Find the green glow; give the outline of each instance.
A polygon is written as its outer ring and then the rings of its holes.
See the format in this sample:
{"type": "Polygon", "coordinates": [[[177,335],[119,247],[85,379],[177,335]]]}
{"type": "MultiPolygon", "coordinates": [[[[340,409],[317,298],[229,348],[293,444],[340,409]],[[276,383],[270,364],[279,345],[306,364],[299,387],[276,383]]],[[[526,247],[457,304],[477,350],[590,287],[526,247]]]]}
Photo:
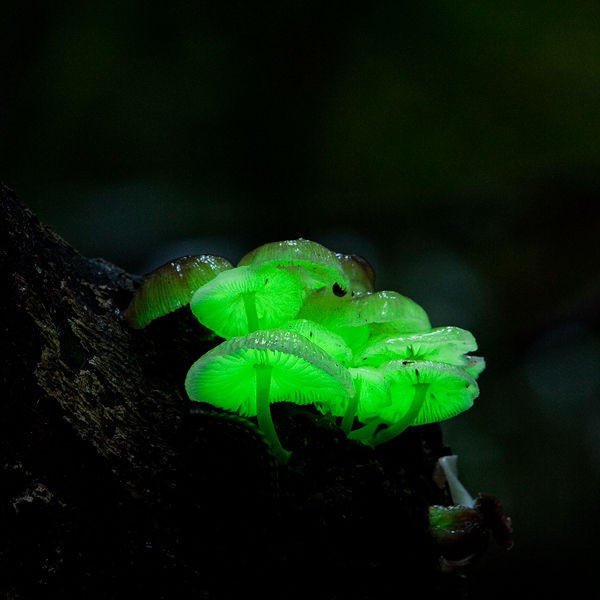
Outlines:
{"type": "Polygon", "coordinates": [[[424,383],[428,384],[425,400],[416,416],[412,421],[410,425],[421,425],[441,421],[455,416],[471,407],[479,392],[477,382],[462,369],[441,363],[425,361],[391,361],[382,365],[380,369],[390,387],[390,393],[392,397],[392,405],[381,411],[380,416],[392,424],[402,418],[406,410],[406,399],[412,397],[412,391],[415,385],[424,383]]]}
{"type": "Polygon", "coordinates": [[[280,441],[276,431],[271,417],[270,406],[270,399],[271,377],[273,367],[265,364],[255,364],[256,380],[256,400],[257,418],[259,427],[270,442],[272,451],[274,455],[280,464],[286,464],[292,453],[284,449],[280,441]]]}
{"type": "Polygon", "coordinates": [[[477,349],[477,344],[472,334],[466,330],[456,327],[444,327],[433,329],[429,332],[406,334],[384,334],[371,339],[356,358],[357,363],[379,365],[387,361],[395,359],[432,361],[465,367],[469,364],[469,359],[466,354],[477,349]]]}
{"type": "Polygon", "coordinates": [[[430,321],[424,309],[407,297],[392,291],[380,291],[359,293],[341,298],[334,297],[318,292],[311,294],[305,301],[300,312],[299,317],[314,320],[335,331],[340,329],[369,326],[373,335],[389,332],[425,332],[431,329],[430,321]]]}
{"type": "Polygon", "coordinates": [[[316,322],[305,319],[294,319],[282,325],[282,328],[297,332],[316,344],[335,359],[343,365],[348,366],[352,359],[352,351],[341,336],[316,322]]]}
{"type": "Polygon", "coordinates": [[[277,266],[298,272],[302,280],[304,288],[309,291],[325,288],[330,292],[336,283],[341,289],[347,291],[350,285],[347,274],[335,253],[318,243],[300,238],[301,239],[279,241],[265,244],[249,252],[239,261],[238,266],[251,266],[266,265],[277,266]]]}
{"type": "MultiPolygon", "coordinates": [[[[303,336],[293,331],[283,329],[259,330],[248,335],[229,339],[207,352],[194,363],[188,372],[185,383],[185,388],[191,400],[209,403],[217,407],[237,413],[243,416],[259,416],[260,423],[269,429],[264,432],[276,453],[281,445],[271,428],[264,404],[283,401],[299,404],[314,404],[320,406],[331,401],[343,401],[354,394],[352,379],[348,371],[318,346],[303,336]]],[[[283,460],[284,456],[279,454],[278,459],[283,460]]]]}
{"type": "Polygon", "coordinates": [[[219,256],[207,255],[182,257],[168,262],[154,270],[145,278],[125,312],[124,316],[129,325],[134,328],[139,329],[146,327],[149,323],[190,303],[193,293],[199,288],[215,277],[219,273],[233,268],[232,262],[219,256]]]}
{"type": "Polygon", "coordinates": [[[349,434],[353,425],[355,417],[360,421],[364,423],[373,418],[378,416],[380,410],[391,403],[391,399],[389,393],[388,385],[383,376],[378,369],[366,366],[367,367],[357,367],[349,369],[352,376],[356,392],[355,395],[348,404],[344,413],[341,427],[343,431],[349,434]]]}
{"type": "Polygon", "coordinates": [[[198,320],[221,337],[226,339],[247,334],[252,331],[277,327],[296,316],[302,304],[303,297],[301,281],[295,274],[285,270],[267,266],[259,267],[241,266],[221,273],[193,294],[190,304],[191,310],[198,320]]]}
{"type": "Polygon", "coordinates": [[[408,427],[446,420],[470,408],[480,392],[476,380],[485,368],[485,358],[469,354],[478,348],[471,332],[452,326],[432,328],[426,311],[411,299],[393,290],[376,290],[374,268],[362,257],[333,251],[313,241],[301,238],[268,243],[249,251],[235,267],[227,259],[209,255],[182,258],[168,263],[151,273],[142,284],[124,315],[131,328],[143,328],[151,321],[188,304],[197,321],[225,340],[199,358],[190,368],[184,384],[190,399],[256,419],[280,464],[286,464],[290,454],[281,444],[271,417],[270,403],[285,402],[314,405],[318,411],[333,416],[348,437],[375,447],[401,434],[408,427]]]}
{"type": "Polygon", "coordinates": [[[246,316],[247,324],[247,328],[248,332],[252,332],[259,329],[259,322],[256,305],[256,292],[250,291],[242,294],[242,298],[244,306],[246,316]]]}

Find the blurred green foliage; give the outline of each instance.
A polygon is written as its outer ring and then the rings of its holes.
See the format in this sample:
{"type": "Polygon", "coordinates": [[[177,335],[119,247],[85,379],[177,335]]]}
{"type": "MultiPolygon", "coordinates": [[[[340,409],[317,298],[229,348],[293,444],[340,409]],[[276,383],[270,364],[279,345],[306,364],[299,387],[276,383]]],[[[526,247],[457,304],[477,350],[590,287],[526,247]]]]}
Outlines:
{"type": "Polygon", "coordinates": [[[475,409],[447,424],[447,436],[470,488],[500,495],[515,523],[515,551],[488,564],[475,585],[490,593],[484,578],[494,575],[497,594],[513,592],[524,573],[533,590],[539,577],[585,573],[598,531],[588,515],[596,510],[600,479],[599,336],[600,272],[598,264],[600,165],[600,4],[592,1],[469,2],[371,3],[352,9],[341,3],[293,2],[152,4],[138,1],[121,2],[14,3],[4,11],[0,108],[0,177],[44,220],[84,254],[102,256],[138,273],[187,252],[222,253],[233,260],[260,243],[303,236],[344,252],[360,252],[375,264],[378,288],[397,289],[426,307],[434,324],[460,325],[474,331],[489,365],[481,379],[482,394],[475,409]]]}

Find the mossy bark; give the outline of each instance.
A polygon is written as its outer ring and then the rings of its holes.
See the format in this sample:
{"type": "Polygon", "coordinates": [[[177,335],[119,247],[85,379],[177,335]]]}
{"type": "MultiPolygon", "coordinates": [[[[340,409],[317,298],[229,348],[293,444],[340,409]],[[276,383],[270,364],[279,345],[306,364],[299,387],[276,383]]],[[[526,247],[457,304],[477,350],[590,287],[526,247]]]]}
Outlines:
{"type": "Polygon", "coordinates": [[[450,598],[461,592],[456,579],[439,573],[436,550],[428,531],[428,505],[447,500],[431,478],[437,457],[447,453],[438,425],[414,428],[375,450],[346,438],[336,422],[309,409],[280,404],[273,407],[273,418],[285,446],[294,452],[287,466],[277,466],[266,443],[252,422],[221,414],[188,400],[182,385],[190,364],[215,343],[185,307],[137,332],[124,325],[122,315],[140,279],[101,259],[84,257],[43,224],[19,200],[9,188],[0,189],[1,328],[3,353],[0,434],[0,596],[8,598],[52,597],[121,598],[136,593],[152,598],[239,598],[261,593],[270,598],[376,599],[415,593],[420,597],[450,598]]]}

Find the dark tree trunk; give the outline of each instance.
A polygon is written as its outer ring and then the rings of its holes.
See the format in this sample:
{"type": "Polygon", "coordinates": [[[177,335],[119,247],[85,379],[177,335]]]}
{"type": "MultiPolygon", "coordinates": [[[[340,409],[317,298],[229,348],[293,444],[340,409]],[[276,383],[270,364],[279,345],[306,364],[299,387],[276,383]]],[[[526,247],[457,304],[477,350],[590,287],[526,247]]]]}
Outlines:
{"type": "Polygon", "coordinates": [[[376,451],[345,438],[330,419],[304,408],[276,405],[273,416],[285,446],[294,451],[288,466],[277,468],[253,423],[190,403],[182,386],[189,365],[215,343],[185,308],[158,320],[142,331],[129,330],[121,317],[140,279],[101,259],[85,258],[41,222],[5,187],[0,187],[1,219],[0,235],[2,336],[0,446],[0,596],[4,598],[125,598],[134,593],[152,598],[242,598],[258,593],[270,598],[379,599],[414,594],[420,597],[452,598],[459,593],[458,578],[440,573],[437,552],[428,531],[428,505],[448,500],[431,479],[436,459],[447,452],[438,426],[414,428],[376,451]]]}

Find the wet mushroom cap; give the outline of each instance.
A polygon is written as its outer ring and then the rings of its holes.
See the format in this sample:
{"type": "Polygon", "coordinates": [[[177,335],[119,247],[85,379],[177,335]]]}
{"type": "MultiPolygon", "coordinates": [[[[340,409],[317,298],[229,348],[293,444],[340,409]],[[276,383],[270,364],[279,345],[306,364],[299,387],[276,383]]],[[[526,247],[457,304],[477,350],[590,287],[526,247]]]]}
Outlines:
{"type": "Polygon", "coordinates": [[[220,273],[233,268],[233,264],[227,259],[219,256],[209,255],[194,255],[181,257],[168,262],[150,272],[139,287],[124,314],[125,319],[130,326],[137,329],[144,328],[152,321],[176,310],[190,303],[193,293],[220,273]]]}
{"type": "Polygon", "coordinates": [[[271,367],[271,381],[269,395],[269,402],[279,402],[283,401],[304,404],[323,402],[341,397],[352,396],[354,390],[350,373],[323,350],[303,336],[291,330],[274,329],[257,331],[247,335],[227,340],[206,353],[191,366],[185,381],[185,388],[191,400],[209,403],[216,407],[235,412],[244,416],[253,416],[257,415],[256,398],[256,369],[263,367],[271,367]]]}
{"type": "Polygon", "coordinates": [[[283,324],[281,328],[296,332],[302,335],[317,345],[343,365],[348,366],[352,359],[352,351],[341,336],[330,330],[318,323],[305,319],[294,319],[283,324]]]}
{"type": "Polygon", "coordinates": [[[266,266],[261,267],[241,266],[221,273],[194,293],[190,302],[191,311],[201,323],[225,339],[248,334],[250,328],[247,307],[251,301],[256,314],[258,328],[271,328],[276,327],[296,316],[302,304],[303,296],[301,283],[297,275],[284,269],[266,266]]]}
{"type": "Polygon", "coordinates": [[[297,239],[280,241],[265,244],[249,252],[238,261],[238,266],[253,265],[275,265],[285,268],[296,269],[300,271],[305,286],[309,291],[325,287],[339,295],[346,295],[349,285],[347,274],[335,253],[319,243],[301,238],[297,239]]]}
{"type": "Polygon", "coordinates": [[[355,367],[350,369],[356,388],[360,388],[360,394],[357,409],[357,416],[358,420],[364,423],[370,419],[379,416],[379,413],[383,407],[392,405],[389,390],[389,385],[384,376],[377,368],[368,367],[355,367]]]}
{"type": "Polygon", "coordinates": [[[477,382],[463,369],[442,363],[423,361],[411,361],[393,360],[378,367],[388,383],[392,400],[391,406],[381,409],[379,416],[389,422],[396,422],[406,413],[414,395],[414,389],[417,384],[428,384],[424,403],[412,424],[419,425],[442,421],[453,417],[470,408],[479,394],[477,382]]]}
{"type": "Polygon", "coordinates": [[[348,277],[350,284],[350,292],[373,292],[375,289],[375,272],[371,264],[364,258],[358,255],[352,254],[335,253],[348,277]]]}
{"type": "Polygon", "coordinates": [[[412,300],[396,292],[390,291],[360,293],[339,298],[317,292],[311,294],[305,301],[299,314],[299,318],[305,318],[316,321],[335,331],[342,329],[368,326],[370,330],[376,334],[388,332],[422,332],[431,330],[429,318],[425,310],[412,300]]]}
{"type": "MultiPolygon", "coordinates": [[[[466,367],[469,363],[468,353],[477,349],[477,343],[474,337],[469,331],[457,327],[449,326],[432,329],[428,332],[404,334],[382,334],[371,340],[368,344],[356,358],[357,363],[378,365],[390,360],[399,359],[441,362],[452,365],[466,367]]],[[[472,368],[476,368],[475,363],[472,368]]]]}

